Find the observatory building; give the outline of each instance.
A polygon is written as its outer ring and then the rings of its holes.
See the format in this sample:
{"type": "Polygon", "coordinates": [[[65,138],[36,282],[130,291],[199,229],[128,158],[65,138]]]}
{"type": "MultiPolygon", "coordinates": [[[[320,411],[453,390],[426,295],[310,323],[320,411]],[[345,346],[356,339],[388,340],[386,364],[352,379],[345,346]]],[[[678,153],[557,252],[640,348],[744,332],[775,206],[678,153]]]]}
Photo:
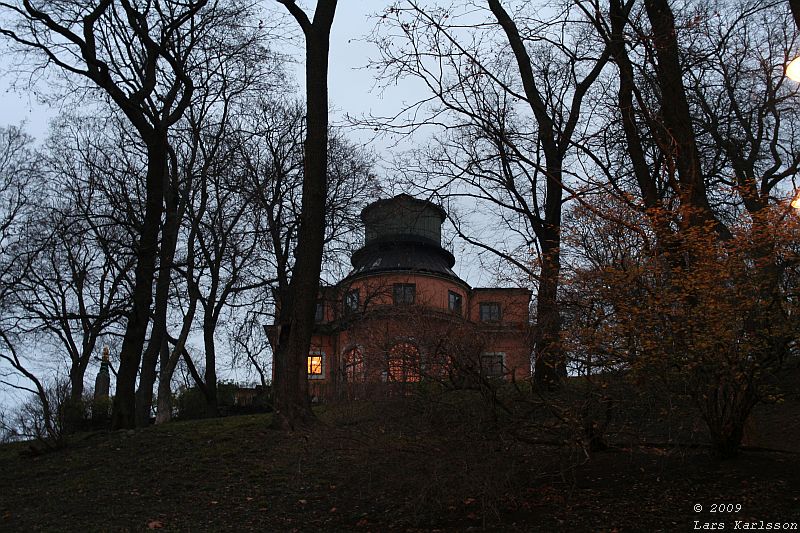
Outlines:
{"type": "Polygon", "coordinates": [[[351,273],[334,286],[322,287],[316,309],[316,325],[308,360],[308,375],[312,397],[322,398],[335,394],[369,391],[370,386],[393,387],[429,380],[497,379],[518,379],[530,376],[529,308],[531,290],[518,288],[472,288],[454,273],[455,257],[441,245],[442,224],[447,215],[441,206],[403,194],[369,204],[360,214],[364,224],[364,245],[351,256],[351,273]]]}

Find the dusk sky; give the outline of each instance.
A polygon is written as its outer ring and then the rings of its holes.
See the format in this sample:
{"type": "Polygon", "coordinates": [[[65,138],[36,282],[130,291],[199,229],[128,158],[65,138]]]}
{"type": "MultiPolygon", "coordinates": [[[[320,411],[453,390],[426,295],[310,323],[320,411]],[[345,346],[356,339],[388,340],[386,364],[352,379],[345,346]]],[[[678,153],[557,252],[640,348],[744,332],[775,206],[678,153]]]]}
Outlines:
{"type": "MultiPolygon", "coordinates": [[[[331,35],[329,89],[332,124],[346,126],[346,116],[359,117],[371,114],[385,116],[398,111],[404,103],[411,103],[426,96],[424,91],[411,80],[402,80],[398,86],[390,87],[383,91],[375,85],[374,72],[365,68],[371,58],[377,58],[378,52],[372,43],[367,42],[368,35],[375,28],[376,15],[392,2],[384,0],[339,0],[331,35]]],[[[61,111],[54,105],[42,105],[31,92],[23,92],[21,82],[17,82],[18,88],[15,92],[9,85],[19,75],[15,72],[12,55],[0,62],[0,125],[26,123],[26,130],[40,142],[47,136],[48,121],[61,111]]],[[[395,144],[397,139],[377,138],[372,130],[348,127],[348,136],[352,141],[363,144],[378,157],[376,174],[384,179],[385,195],[403,193],[393,182],[388,162],[393,156],[411,145],[395,144]]],[[[468,247],[456,241],[454,252],[457,260],[454,271],[473,286],[490,285],[495,280],[476,265],[476,260],[470,256],[468,247]]],[[[295,81],[298,93],[302,91],[304,74],[302,41],[298,40],[285,46],[285,51],[297,59],[295,67],[295,81]]],[[[283,9],[275,2],[265,1],[264,6],[268,9],[283,9]]],[[[426,132],[415,135],[414,142],[423,143],[426,132]]],[[[310,13],[313,2],[299,2],[310,13]]],[[[287,16],[287,25],[295,22],[287,16]]]]}
{"type": "MultiPolygon", "coordinates": [[[[374,26],[374,19],[370,16],[381,11],[389,2],[370,0],[340,0],[332,30],[331,39],[329,85],[331,107],[334,123],[341,123],[345,114],[358,115],[374,112],[388,112],[396,107],[395,95],[380,95],[378,90],[372,90],[374,83],[373,74],[364,68],[370,57],[376,54],[374,46],[364,40],[374,26]]],[[[17,75],[13,56],[6,55],[0,63],[0,107],[2,114],[0,121],[4,124],[18,124],[26,120],[29,133],[40,139],[47,133],[47,125],[49,118],[59,113],[57,108],[40,104],[30,92],[23,92],[23,84],[18,80],[18,90],[11,89],[10,84],[17,75]]],[[[303,78],[302,49],[293,44],[284,49],[299,60],[296,66],[296,83],[302,88],[303,78]]],[[[264,0],[264,7],[272,9],[283,9],[272,0],[264,0]]],[[[361,134],[353,135],[361,142],[368,142],[371,136],[361,134]]],[[[311,13],[309,6],[313,2],[299,2],[311,13]]],[[[402,93],[405,98],[409,97],[407,85],[402,93]]],[[[287,17],[287,23],[294,22],[287,17]]]]}
{"type": "MultiPolygon", "coordinates": [[[[376,138],[374,131],[347,126],[346,116],[359,117],[371,114],[386,116],[398,111],[404,103],[411,103],[425,97],[426,93],[411,80],[402,80],[399,84],[382,91],[376,85],[375,72],[365,68],[369,61],[378,57],[377,48],[367,40],[377,21],[375,16],[392,3],[387,0],[340,0],[331,33],[329,91],[332,124],[347,127],[347,136],[352,141],[363,145],[377,157],[376,174],[382,178],[385,196],[404,192],[394,181],[390,161],[393,156],[410,147],[409,143],[394,144],[398,139],[376,138]]],[[[38,144],[47,137],[49,120],[60,113],[58,102],[47,105],[39,102],[33,92],[25,89],[25,83],[20,79],[13,55],[5,54],[0,63],[0,125],[17,125],[24,122],[27,132],[36,138],[38,144]],[[16,90],[10,86],[16,80],[16,90]]],[[[469,248],[456,239],[453,251],[456,257],[455,272],[473,286],[487,286],[494,282],[493,276],[478,266],[478,260],[470,254],[469,248]]],[[[302,94],[304,77],[302,38],[284,42],[283,50],[298,60],[294,69],[296,94],[302,94]]],[[[284,27],[298,35],[294,22],[274,0],[262,0],[266,16],[286,16],[284,27]]],[[[311,17],[314,2],[298,1],[311,17]]],[[[426,132],[416,134],[413,143],[424,143],[426,132]]],[[[46,83],[42,82],[32,90],[47,91],[46,83]]],[[[73,104],[74,100],[66,100],[68,106],[73,104]]],[[[59,75],[53,68],[50,75],[59,75]]]]}

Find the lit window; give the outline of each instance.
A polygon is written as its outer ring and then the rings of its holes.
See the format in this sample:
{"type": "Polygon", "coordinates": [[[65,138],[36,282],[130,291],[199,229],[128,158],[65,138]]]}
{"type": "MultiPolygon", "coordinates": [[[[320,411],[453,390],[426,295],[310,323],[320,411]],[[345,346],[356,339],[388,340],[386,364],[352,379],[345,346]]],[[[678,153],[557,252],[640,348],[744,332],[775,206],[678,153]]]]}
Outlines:
{"type": "Polygon", "coordinates": [[[365,381],[365,369],[363,355],[360,349],[354,347],[344,353],[342,359],[342,378],[349,383],[360,383],[365,381]]]}
{"type": "Polygon", "coordinates": [[[352,289],[347,292],[345,296],[344,306],[346,313],[350,313],[358,311],[360,304],[360,295],[358,289],[352,289]]]}
{"type": "Polygon", "coordinates": [[[420,381],[420,355],[418,350],[414,345],[407,342],[401,342],[392,347],[388,355],[387,381],[392,382],[416,382],[420,381]]]}
{"type": "Polygon", "coordinates": [[[410,305],[415,303],[415,299],[416,285],[404,283],[405,284],[393,284],[393,301],[394,305],[410,305]]]}
{"type": "Polygon", "coordinates": [[[505,354],[501,352],[496,353],[485,353],[480,355],[481,369],[482,374],[487,377],[502,377],[505,373],[505,354]]]}
{"type": "Polygon", "coordinates": [[[458,293],[452,291],[448,291],[448,308],[450,311],[460,315],[462,312],[462,296],[458,293]]]}
{"type": "Polygon", "coordinates": [[[308,365],[307,371],[309,379],[324,379],[324,354],[320,353],[314,353],[309,355],[307,359],[308,365]]]}
{"type": "Polygon", "coordinates": [[[479,309],[480,311],[480,320],[485,322],[492,321],[499,321],[501,317],[500,309],[500,305],[497,303],[488,302],[486,303],[480,303],[479,309]]]}

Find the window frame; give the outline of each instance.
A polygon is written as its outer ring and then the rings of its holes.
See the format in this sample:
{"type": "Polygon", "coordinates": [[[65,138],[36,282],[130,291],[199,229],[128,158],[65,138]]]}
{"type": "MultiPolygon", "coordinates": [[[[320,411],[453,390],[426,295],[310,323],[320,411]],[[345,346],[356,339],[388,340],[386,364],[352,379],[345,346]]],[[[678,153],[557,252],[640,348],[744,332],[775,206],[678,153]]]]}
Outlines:
{"type": "Polygon", "coordinates": [[[326,355],[324,351],[316,350],[310,350],[307,356],[307,379],[312,380],[322,380],[326,379],[326,355]],[[319,366],[320,370],[320,374],[312,373],[308,372],[311,367],[311,359],[314,357],[320,357],[320,364],[319,366]]]}
{"type": "Polygon", "coordinates": [[[366,383],[366,364],[363,350],[360,346],[356,345],[348,348],[341,353],[341,372],[340,377],[342,382],[349,384],[362,383],[366,383]],[[354,353],[358,353],[358,360],[355,362],[350,362],[347,356],[354,353]]]}
{"type": "Polygon", "coordinates": [[[455,291],[448,290],[448,310],[454,314],[463,315],[463,296],[459,293],[455,291]],[[453,304],[456,303],[459,305],[456,308],[453,304]]]}
{"type": "Polygon", "coordinates": [[[502,312],[501,307],[499,302],[494,302],[489,301],[485,302],[479,302],[479,318],[480,322],[500,322],[502,318],[502,312]],[[496,318],[492,316],[495,313],[488,313],[489,317],[485,317],[484,313],[484,309],[491,309],[496,307],[496,318]]]}
{"type": "Polygon", "coordinates": [[[393,300],[393,305],[414,305],[416,302],[416,283],[394,283],[392,292],[393,300]],[[409,289],[410,289],[410,300],[407,298],[409,289]]]}
{"type": "Polygon", "coordinates": [[[413,342],[401,340],[397,342],[387,351],[386,364],[384,375],[387,383],[405,384],[421,382],[422,377],[422,354],[420,348],[413,342]]]}
{"type": "Polygon", "coordinates": [[[345,294],[344,301],[344,310],[345,314],[350,314],[358,312],[360,305],[360,290],[357,288],[353,289],[349,289],[345,294]]]}
{"type": "MultiPolygon", "coordinates": [[[[487,378],[504,378],[507,374],[509,369],[506,364],[507,357],[505,352],[501,352],[482,352],[480,355],[480,369],[481,375],[487,378]],[[500,373],[489,373],[483,360],[499,357],[500,373]]],[[[495,367],[496,358],[491,367],[495,367]]]]}

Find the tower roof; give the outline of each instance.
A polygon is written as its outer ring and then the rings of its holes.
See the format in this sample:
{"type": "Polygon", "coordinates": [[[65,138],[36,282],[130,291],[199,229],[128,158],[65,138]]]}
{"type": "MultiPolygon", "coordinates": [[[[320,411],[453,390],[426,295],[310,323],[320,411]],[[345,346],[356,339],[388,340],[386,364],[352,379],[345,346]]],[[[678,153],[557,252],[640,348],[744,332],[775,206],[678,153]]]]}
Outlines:
{"type": "Polygon", "coordinates": [[[376,210],[380,210],[388,206],[393,207],[399,204],[405,204],[409,206],[415,206],[418,210],[429,209],[438,213],[442,223],[447,218],[447,214],[443,207],[430,201],[419,199],[405,193],[402,193],[391,198],[384,199],[380,199],[366,206],[361,212],[361,219],[366,223],[370,216],[370,214],[376,210]]]}
{"type": "Polygon", "coordinates": [[[365,247],[375,242],[400,241],[425,242],[441,247],[441,226],[446,217],[444,209],[432,202],[416,199],[406,194],[401,194],[392,198],[379,200],[369,205],[362,210],[361,215],[365,230],[365,247]]]}
{"type": "Polygon", "coordinates": [[[351,259],[353,268],[348,277],[370,273],[397,271],[423,272],[441,275],[461,281],[452,269],[455,263],[455,257],[441,246],[441,225],[447,217],[446,211],[440,206],[429,201],[417,199],[407,194],[401,194],[391,198],[375,201],[363,209],[361,215],[365,228],[364,246],[355,252],[351,259]]]}

